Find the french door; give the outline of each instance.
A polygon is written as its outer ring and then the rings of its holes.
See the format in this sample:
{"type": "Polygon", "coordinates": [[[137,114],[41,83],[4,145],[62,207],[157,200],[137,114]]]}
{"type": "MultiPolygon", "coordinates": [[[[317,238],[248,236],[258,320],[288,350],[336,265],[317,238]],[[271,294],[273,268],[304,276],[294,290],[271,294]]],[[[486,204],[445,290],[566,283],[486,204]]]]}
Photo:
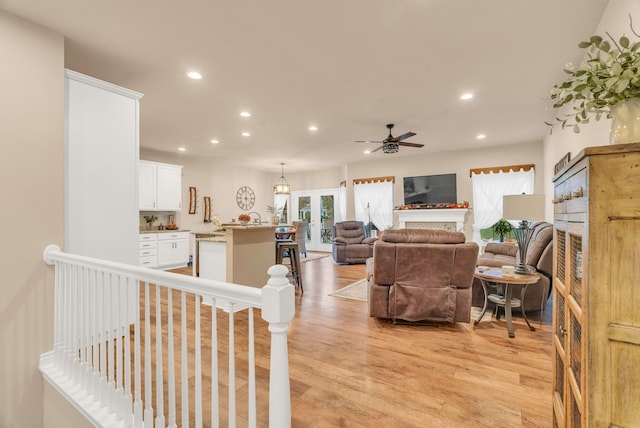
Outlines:
{"type": "Polygon", "coordinates": [[[320,190],[298,191],[292,192],[292,205],[291,220],[303,220],[309,222],[309,229],[307,237],[306,246],[307,250],[312,251],[323,251],[332,252],[333,233],[332,229],[335,222],[341,220],[336,218],[338,202],[339,189],[322,189],[320,190]]]}

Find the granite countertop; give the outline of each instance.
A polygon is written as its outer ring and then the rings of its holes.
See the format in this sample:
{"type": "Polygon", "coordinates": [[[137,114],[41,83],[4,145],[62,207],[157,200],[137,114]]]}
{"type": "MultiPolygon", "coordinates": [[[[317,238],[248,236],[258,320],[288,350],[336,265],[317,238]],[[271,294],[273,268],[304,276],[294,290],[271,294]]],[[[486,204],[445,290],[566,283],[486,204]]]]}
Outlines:
{"type": "Polygon", "coordinates": [[[274,230],[278,226],[272,225],[263,224],[257,225],[253,224],[243,225],[238,224],[236,225],[231,225],[225,224],[224,227],[225,229],[240,230],[274,230]]]}
{"type": "Polygon", "coordinates": [[[188,232],[191,230],[187,229],[164,230],[150,230],[144,229],[146,230],[139,230],[139,234],[159,233],[167,233],[184,232],[188,232]]]}

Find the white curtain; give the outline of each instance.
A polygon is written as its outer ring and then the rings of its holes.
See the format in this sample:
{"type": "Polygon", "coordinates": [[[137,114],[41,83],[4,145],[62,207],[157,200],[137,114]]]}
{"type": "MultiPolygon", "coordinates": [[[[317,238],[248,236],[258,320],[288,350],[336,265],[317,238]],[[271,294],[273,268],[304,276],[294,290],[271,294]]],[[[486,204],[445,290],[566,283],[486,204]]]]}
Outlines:
{"type": "MultiPolygon", "coordinates": [[[[276,212],[282,213],[280,214],[281,216],[284,211],[284,209],[287,205],[289,195],[279,194],[274,194],[274,207],[276,208],[276,212]]],[[[281,219],[281,222],[285,220],[289,223],[288,219],[281,219]]]]}
{"type": "Polygon", "coordinates": [[[366,225],[370,221],[375,225],[378,230],[385,230],[393,225],[393,181],[385,181],[381,182],[354,184],[354,194],[355,216],[356,220],[363,221],[366,225]]]}
{"type": "Polygon", "coordinates": [[[472,173],[473,207],[474,222],[473,227],[473,241],[480,243],[480,230],[490,227],[502,218],[502,214],[503,210],[502,203],[504,195],[523,194],[533,194],[535,178],[535,172],[533,168],[528,171],[520,170],[520,171],[480,173],[481,174],[472,173]]]}
{"type": "Polygon", "coordinates": [[[347,190],[346,186],[341,185],[339,188],[338,203],[338,210],[337,215],[335,220],[336,222],[340,221],[344,221],[346,219],[347,201],[347,190]]]}

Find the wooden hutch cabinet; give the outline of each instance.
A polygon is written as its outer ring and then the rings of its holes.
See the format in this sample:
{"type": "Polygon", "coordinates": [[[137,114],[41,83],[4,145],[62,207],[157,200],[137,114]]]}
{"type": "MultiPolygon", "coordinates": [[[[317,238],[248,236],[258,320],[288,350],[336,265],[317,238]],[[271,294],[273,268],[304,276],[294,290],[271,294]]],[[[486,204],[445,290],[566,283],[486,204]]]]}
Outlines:
{"type": "Polygon", "coordinates": [[[640,427],[640,143],[586,148],[566,167],[554,177],[554,220],[553,335],[553,427],[640,427]]]}

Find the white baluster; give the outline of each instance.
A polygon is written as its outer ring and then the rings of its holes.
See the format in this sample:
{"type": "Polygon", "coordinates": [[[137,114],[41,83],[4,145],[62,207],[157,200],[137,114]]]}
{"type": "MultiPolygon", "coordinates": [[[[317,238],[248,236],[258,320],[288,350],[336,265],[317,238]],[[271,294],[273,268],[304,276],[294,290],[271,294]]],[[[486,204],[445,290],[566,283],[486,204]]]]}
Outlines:
{"type": "Polygon", "coordinates": [[[107,358],[107,343],[108,339],[107,330],[107,320],[106,322],[107,312],[104,303],[108,297],[107,292],[105,273],[101,272],[99,280],[99,292],[98,294],[102,303],[99,307],[100,333],[100,389],[99,400],[104,404],[108,399],[107,358]]]}
{"type": "Polygon", "coordinates": [[[80,381],[79,358],[78,350],[79,350],[78,342],[79,334],[79,324],[81,321],[79,318],[79,308],[80,304],[79,299],[79,281],[78,277],[79,273],[79,267],[75,266],[73,270],[72,301],[72,314],[73,314],[71,330],[71,340],[69,352],[70,353],[71,369],[71,379],[74,384],[78,384],[80,381]]]}
{"type": "Polygon", "coordinates": [[[168,318],[168,330],[167,334],[168,338],[168,386],[168,392],[169,398],[168,407],[168,414],[169,418],[168,425],[169,428],[177,428],[176,419],[176,410],[175,387],[175,382],[174,347],[173,313],[172,293],[174,291],[169,287],[167,289],[168,294],[167,298],[168,302],[167,304],[168,312],[167,316],[168,318]]]}
{"type": "Polygon", "coordinates": [[[228,381],[229,385],[228,394],[228,426],[231,428],[235,428],[236,424],[236,402],[235,379],[235,345],[234,341],[235,337],[234,330],[234,320],[235,306],[234,302],[230,302],[229,316],[228,351],[229,356],[228,363],[228,381]]]}
{"type": "Polygon", "coordinates": [[[216,311],[217,302],[217,298],[212,298],[211,313],[211,326],[212,330],[211,343],[211,427],[219,427],[219,403],[218,405],[219,395],[218,385],[219,381],[218,376],[219,367],[218,369],[217,325],[217,309],[216,311]]]}
{"type": "Polygon", "coordinates": [[[124,394],[123,381],[124,356],[123,353],[124,325],[122,314],[122,309],[120,304],[123,300],[123,278],[119,274],[116,279],[114,294],[116,298],[111,301],[114,306],[115,321],[114,326],[117,347],[116,354],[116,358],[114,358],[114,364],[117,370],[115,380],[115,395],[117,406],[116,411],[118,420],[122,420],[124,417],[124,404],[122,398],[124,394]]]}
{"type": "Polygon", "coordinates": [[[248,424],[250,428],[256,428],[256,407],[255,362],[254,330],[254,314],[253,309],[251,306],[248,310],[248,367],[248,381],[249,385],[248,392],[248,415],[249,419],[248,424]]]}
{"type": "Polygon", "coordinates": [[[125,295],[124,304],[124,313],[122,317],[123,332],[124,334],[124,352],[123,356],[124,362],[124,381],[123,406],[125,426],[129,428],[132,424],[132,405],[131,382],[131,336],[131,331],[128,318],[130,312],[133,312],[132,307],[135,302],[130,299],[131,293],[131,289],[133,285],[130,277],[127,277],[124,286],[125,295]]]}
{"type": "Polygon", "coordinates": [[[145,349],[144,353],[145,365],[144,371],[145,375],[145,397],[144,402],[145,406],[144,417],[144,422],[145,428],[153,426],[152,388],[151,357],[150,319],[149,288],[149,283],[145,281],[145,322],[144,326],[145,336],[145,349]]]}
{"type": "Polygon", "coordinates": [[[99,389],[100,387],[99,382],[100,378],[99,361],[99,351],[100,347],[99,342],[99,326],[98,283],[98,272],[95,268],[92,273],[91,288],[91,313],[93,313],[91,326],[92,338],[92,356],[93,360],[92,367],[92,385],[91,392],[96,400],[99,398],[99,389]]]}
{"type": "Polygon", "coordinates": [[[110,413],[117,413],[117,397],[115,393],[116,389],[115,377],[116,353],[114,341],[116,337],[116,333],[115,326],[117,319],[114,313],[115,309],[114,301],[115,291],[114,275],[109,273],[107,282],[108,286],[108,298],[105,300],[107,308],[108,349],[107,361],[108,367],[108,378],[109,382],[108,395],[108,408],[110,413]]]}
{"type": "Polygon", "coordinates": [[[181,398],[182,428],[189,428],[189,394],[188,357],[187,325],[186,293],[183,290],[181,293],[181,371],[181,386],[182,384],[181,398]]]}
{"type": "Polygon", "coordinates": [[[201,361],[200,311],[200,296],[196,294],[195,297],[195,424],[197,428],[202,428],[202,394],[201,361]]]}
{"type": "MultiPolygon", "coordinates": [[[[140,348],[141,350],[140,335],[140,302],[138,302],[136,306],[134,322],[134,428],[143,428],[143,405],[141,391],[141,375],[142,369],[140,348]]],[[[136,291],[136,302],[139,298],[140,294],[140,282],[137,280],[135,285],[136,291]]]]}
{"type": "Polygon", "coordinates": [[[155,285],[156,294],[155,302],[156,312],[156,416],[155,425],[158,427],[165,427],[164,408],[164,398],[163,375],[163,359],[162,352],[163,348],[162,339],[162,335],[161,292],[161,286],[158,284],[155,285]]]}

